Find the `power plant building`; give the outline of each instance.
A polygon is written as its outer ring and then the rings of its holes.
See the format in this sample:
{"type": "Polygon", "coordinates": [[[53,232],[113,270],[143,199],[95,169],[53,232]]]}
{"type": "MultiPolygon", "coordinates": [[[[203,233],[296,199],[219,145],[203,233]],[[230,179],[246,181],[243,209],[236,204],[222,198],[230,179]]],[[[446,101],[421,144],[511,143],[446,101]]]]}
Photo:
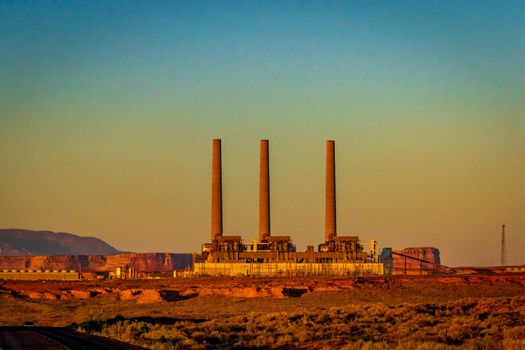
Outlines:
{"type": "Polygon", "coordinates": [[[329,139],[326,143],[325,223],[324,242],[318,245],[317,252],[313,246],[307,246],[306,251],[298,252],[290,236],[276,236],[271,233],[270,207],[269,140],[260,140],[259,220],[259,229],[258,240],[248,243],[244,243],[241,236],[223,236],[221,141],[215,138],[212,143],[212,177],[211,242],[203,244],[199,260],[194,263],[193,275],[225,275],[282,276],[335,275],[348,276],[379,275],[384,273],[384,265],[378,261],[375,240],[370,240],[370,250],[365,250],[358,236],[338,236],[336,226],[336,194],[335,141],[329,139]]]}

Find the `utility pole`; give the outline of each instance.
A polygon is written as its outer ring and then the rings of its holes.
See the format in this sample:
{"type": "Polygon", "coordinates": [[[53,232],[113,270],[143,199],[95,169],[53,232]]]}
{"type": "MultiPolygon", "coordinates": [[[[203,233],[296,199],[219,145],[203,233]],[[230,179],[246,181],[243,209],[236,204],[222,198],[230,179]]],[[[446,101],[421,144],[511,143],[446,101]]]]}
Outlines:
{"type": "Polygon", "coordinates": [[[506,246],[505,235],[505,225],[502,225],[501,247],[501,258],[500,265],[503,266],[507,266],[506,246]]]}

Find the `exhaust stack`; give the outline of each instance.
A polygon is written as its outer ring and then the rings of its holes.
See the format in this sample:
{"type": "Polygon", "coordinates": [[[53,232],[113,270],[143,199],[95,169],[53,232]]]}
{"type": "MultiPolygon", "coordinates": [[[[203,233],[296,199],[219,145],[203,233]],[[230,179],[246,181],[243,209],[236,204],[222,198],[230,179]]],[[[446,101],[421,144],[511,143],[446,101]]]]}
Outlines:
{"type": "Polygon", "coordinates": [[[221,139],[213,139],[212,164],[212,198],[211,221],[211,239],[213,241],[221,237],[223,233],[223,225],[222,221],[223,217],[222,206],[222,176],[221,153],[221,139]]]}
{"type": "Polygon", "coordinates": [[[269,171],[269,140],[264,139],[260,141],[260,175],[259,198],[259,241],[263,241],[271,235],[270,226],[270,194],[269,171]]]}
{"type": "Polygon", "coordinates": [[[325,201],[325,242],[332,241],[337,234],[336,229],[336,201],[335,166],[335,140],[326,140],[326,178],[325,201]]]}

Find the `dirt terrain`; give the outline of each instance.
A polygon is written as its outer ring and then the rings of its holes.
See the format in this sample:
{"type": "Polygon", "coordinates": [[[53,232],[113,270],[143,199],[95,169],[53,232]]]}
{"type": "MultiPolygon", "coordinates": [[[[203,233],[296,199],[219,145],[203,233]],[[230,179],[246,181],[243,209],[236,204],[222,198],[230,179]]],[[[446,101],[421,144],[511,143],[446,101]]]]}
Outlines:
{"type": "MultiPolygon", "coordinates": [[[[232,345],[235,339],[217,335],[215,346],[207,340],[198,338],[199,332],[208,332],[212,328],[223,329],[216,323],[234,319],[236,323],[250,322],[269,314],[282,315],[269,322],[278,322],[283,317],[295,317],[299,315],[329,314],[324,322],[334,322],[332,313],[351,307],[355,311],[380,322],[381,317],[368,315],[369,307],[380,308],[379,315],[391,309],[409,312],[421,307],[438,308],[457,303],[458,310],[463,310],[461,305],[472,303],[480,305],[475,312],[498,313],[501,322],[507,322],[504,306],[515,303],[521,325],[525,324],[525,274],[495,275],[386,277],[361,279],[327,278],[210,278],[141,280],[119,280],[95,282],[32,282],[4,281],[0,286],[0,300],[2,307],[0,325],[19,325],[26,321],[35,321],[38,325],[57,326],[80,325],[80,330],[101,334],[152,348],[211,348],[232,345]],[[182,341],[173,335],[173,329],[182,325],[199,327],[210,324],[206,331],[198,327],[195,334],[185,334],[182,341]],[[157,327],[158,339],[148,331],[125,331],[115,326],[132,329],[139,323],[150,330],[157,327]]],[[[278,336],[272,341],[258,345],[240,335],[239,341],[246,346],[280,347],[288,344],[278,336]]],[[[317,347],[325,346],[322,340],[305,336],[304,345],[313,340],[317,347]]],[[[503,340],[503,328],[493,338],[503,340]]],[[[516,335],[516,341],[520,341],[521,333],[525,338],[525,328],[516,335]]],[[[448,346],[462,345],[463,341],[455,340],[457,344],[444,344],[448,346]]],[[[314,326],[322,325],[322,320],[313,322],[314,326]]],[[[377,342],[380,337],[376,336],[369,341],[377,342]]],[[[392,338],[397,335],[392,325],[392,338]]]]}

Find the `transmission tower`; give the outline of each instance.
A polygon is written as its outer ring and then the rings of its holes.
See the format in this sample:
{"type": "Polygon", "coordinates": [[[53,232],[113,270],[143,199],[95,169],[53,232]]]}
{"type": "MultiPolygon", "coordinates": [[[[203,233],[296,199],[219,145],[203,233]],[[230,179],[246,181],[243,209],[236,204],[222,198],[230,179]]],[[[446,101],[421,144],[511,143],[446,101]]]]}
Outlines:
{"type": "Polygon", "coordinates": [[[501,266],[507,266],[506,246],[505,235],[505,225],[502,225],[501,247],[501,260],[500,262],[501,266]]]}

